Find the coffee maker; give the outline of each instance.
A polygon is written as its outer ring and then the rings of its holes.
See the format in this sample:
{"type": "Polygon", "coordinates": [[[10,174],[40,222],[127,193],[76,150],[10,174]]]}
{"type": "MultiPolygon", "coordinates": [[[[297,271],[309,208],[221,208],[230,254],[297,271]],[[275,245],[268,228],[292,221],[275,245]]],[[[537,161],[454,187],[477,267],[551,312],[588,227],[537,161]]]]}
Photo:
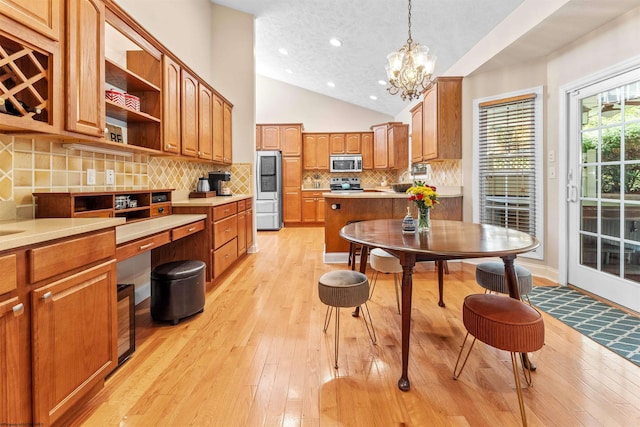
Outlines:
{"type": "Polygon", "coordinates": [[[216,192],[216,196],[229,196],[232,194],[223,194],[222,189],[222,183],[230,180],[230,172],[223,172],[217,171],[219,172],[209,172],[209,182],[211,190],[216,192]]]}

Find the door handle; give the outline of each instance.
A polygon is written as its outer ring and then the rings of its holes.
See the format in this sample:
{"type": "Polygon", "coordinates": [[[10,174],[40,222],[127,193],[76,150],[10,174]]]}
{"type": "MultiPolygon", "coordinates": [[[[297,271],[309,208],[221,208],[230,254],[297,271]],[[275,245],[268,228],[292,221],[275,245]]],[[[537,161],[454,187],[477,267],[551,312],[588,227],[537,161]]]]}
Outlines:
{"type": "Polygon", "coordinates": [[[24,305],[23,303],[19,303],[13,307],[12,308],[13,313],[16,317],[24,313],[24,305]]]}
{"type": "Polygon", "coordinates": [[[42,297],[40,298],[43,300],[46,302],[47,302],[51,299],[53,295],[51,291],[47,291],[49,292],[44,293],[42,297]]]}
{"type": "Polygon", "coordinates": [[[573,203],[577,202],[578,199],[577,194],[577,186],[574,185],[570,183],[568,184],[567,185],[567,194],[568,192],[567,202],[573,203]]]}

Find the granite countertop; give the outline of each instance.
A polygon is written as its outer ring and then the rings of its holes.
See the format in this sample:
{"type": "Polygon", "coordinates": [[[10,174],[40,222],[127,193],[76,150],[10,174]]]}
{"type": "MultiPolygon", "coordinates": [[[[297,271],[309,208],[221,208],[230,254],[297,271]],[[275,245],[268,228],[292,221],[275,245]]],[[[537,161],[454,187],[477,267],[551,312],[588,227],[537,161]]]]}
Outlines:
{"type": "Polygon", "coordinates": [[[249,194],[237,194],[239,195],[225,196],[217,196],[206,198],[186,198],[176,199],[172,200],[172,206],[185,207],[212,207],[221,205],[241,200],[252,198],[253,196],[249,194]]]}
{"type": "Polygon", "coordinates": [[[124,224],[126,220],[125,218],[41,218],[43,219],[20,220],[10,220],[0,221],[0,250],[7,250],[40,243],[52,240],[113,227],[124,224]]]}
{"type": "Polygon", "coordinates": [[[173,214],[122,225],[116,226],[116,244],[118,245],[141,238],[195,222],[207,218],[207,214],[173,214]]]}
{"type": "MultiPolygon", "coordinates": [[[[400,193],[396,192],[390,187],[377,187],[373,188],[365,188],[365,190],[376,190],[374,191],[354,192],[350,191],[338,192],[324,192],[323,197],[350,198],[361,198],[365,199],[376,198],[406,198],[408,197],[406,193],[400,193]]],[[[437,188],[438,198],[445,198],[462,197],[462,187],[447,187],[443,186],[437,188]]]]}

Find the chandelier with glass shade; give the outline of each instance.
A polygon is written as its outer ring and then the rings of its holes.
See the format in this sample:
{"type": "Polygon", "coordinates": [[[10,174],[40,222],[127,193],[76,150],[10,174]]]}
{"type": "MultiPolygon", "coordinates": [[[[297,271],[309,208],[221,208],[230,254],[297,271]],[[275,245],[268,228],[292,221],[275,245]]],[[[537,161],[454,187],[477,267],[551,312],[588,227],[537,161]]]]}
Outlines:
{"type": "Polygon", "coordinates": [[[414,42],[411,35],[411,0],[408,1],[408,36],[407,43],[396,52],[390,53],[387,57],[388,63],[385,68],[387,73],[387,77],[390,85],[386,90],[392,95],[400,94],[402,100],[411,100],[420,96],[421,92],[433,85],[431,78],[435,68],[436,56],[428,54],[429,48],[414,42]]]}

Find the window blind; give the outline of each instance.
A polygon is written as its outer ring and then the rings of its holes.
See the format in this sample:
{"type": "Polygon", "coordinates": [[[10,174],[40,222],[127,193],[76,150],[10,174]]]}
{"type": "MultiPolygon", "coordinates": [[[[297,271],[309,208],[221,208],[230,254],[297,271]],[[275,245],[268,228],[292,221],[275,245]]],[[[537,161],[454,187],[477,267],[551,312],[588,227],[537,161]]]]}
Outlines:
{"type": "Polygon", "coordinates": [[[535,93],[493,101],[479,104],[479,184],[480,222],[515,229],[536,236],[536,192],[541,190],[536,188],[535,105],[535,93]]]}

